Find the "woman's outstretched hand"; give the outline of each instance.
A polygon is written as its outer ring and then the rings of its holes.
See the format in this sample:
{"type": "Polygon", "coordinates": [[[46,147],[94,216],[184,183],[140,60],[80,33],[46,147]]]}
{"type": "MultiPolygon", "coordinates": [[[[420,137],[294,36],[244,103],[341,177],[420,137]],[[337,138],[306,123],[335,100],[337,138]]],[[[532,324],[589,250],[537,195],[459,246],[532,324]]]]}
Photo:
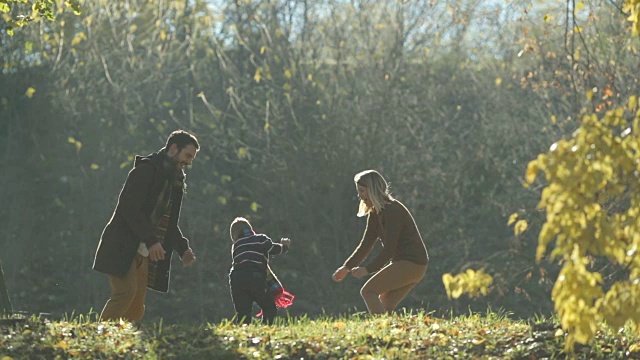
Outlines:
{"type": "Polygon", "coordinates": [[[349,269],[344,266],[340,266],[334,273],[333,272],[332,279],[337,282],[341,282],[346,276],[350,271],[349,269]]]}
{"type": "Polygon", "coordinates": [[[351,268],[352,275],[357,278],[361,278],[369,274],[368,270],[364,267],[356,267],[352,269],[351,268]]]}

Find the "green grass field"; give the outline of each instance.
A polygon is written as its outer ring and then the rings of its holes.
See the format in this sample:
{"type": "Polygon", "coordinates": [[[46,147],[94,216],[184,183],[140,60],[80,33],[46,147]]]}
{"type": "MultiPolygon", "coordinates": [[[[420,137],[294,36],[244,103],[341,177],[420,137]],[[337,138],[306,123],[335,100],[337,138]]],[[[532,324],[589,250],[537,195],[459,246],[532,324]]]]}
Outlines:
{"type": "Polygon", "coordinates": [[[546,318],[528,322],[511,320],[508,316],[491,312],[451,318],[438,318],[423,312],[389,316],[371,316],[360,313],[344,317],[294,318],[278,318],[275,326],[252,325],[238,326],[228,321],[197,326],[152,324],[141,328],[126,322],[97,323],[92,316],[75,316],[65,321],[47,321],[34,317],[23,319],[0,319],[0,360],[19,359],[237,359],[526,359],[619,359],[640,358],[640,339],[627,329],[615,333],[603,327],[594,342],[588,346],[578,346],[571,355],[564,352],[564,333],[555,322],[546,318]]]}

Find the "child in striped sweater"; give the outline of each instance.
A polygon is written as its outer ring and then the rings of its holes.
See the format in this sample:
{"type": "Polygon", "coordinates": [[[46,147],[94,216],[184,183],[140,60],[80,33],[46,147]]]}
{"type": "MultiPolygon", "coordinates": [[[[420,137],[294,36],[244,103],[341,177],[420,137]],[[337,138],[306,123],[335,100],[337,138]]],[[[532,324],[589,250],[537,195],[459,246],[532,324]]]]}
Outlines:
{"type": "Polygon", "coordinates": [[[251,324],[251,313],[253,302],[257,303],[263,311],[263,323],[272,324],[277,311],[276,303],[267,284],[267,278],[270,273],[269,262],[270,255],[277,255],[285,253],[289,248],[290,240],[286,238],[281,239],[280,243],[273,242],[269,237],[263,234],[256,234],[248,220],[238,216],[230,225],[230,235],[233,242],[232,249],[232,265],[229,275],[229,280],[232,299],[236,313],[236,321],[247,324],[251,324]]]}

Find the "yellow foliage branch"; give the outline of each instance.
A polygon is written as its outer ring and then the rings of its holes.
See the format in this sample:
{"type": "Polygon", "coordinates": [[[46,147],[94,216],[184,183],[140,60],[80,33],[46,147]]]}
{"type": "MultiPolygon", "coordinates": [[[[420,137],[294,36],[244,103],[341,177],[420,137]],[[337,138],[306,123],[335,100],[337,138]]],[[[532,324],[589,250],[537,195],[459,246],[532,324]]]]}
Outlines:
{"type": "Polygon", "coordinates": [[[632,34],[635,36],[640,36],[640,0],[625,0],[623,8],[623,11],[630,14],[628,20],[633,23],[632,30],[632,34]]]}
{"type": "Polygon", "coordinates": [[[585,344],[593,339],[599,323],[604,322],[617,329],[628,323],[636,326],[640,325],[639,297],[640,293],[640,260],[637,254],[640,243],[640,173],[640,115],[637,108],[637,101],[635,96],[629,98],[627,107],[609,111],[599,118],[597,114],[587,114],[582,117],[581,125],[571,138],[558,141],[552,145],[547,153],[540,155],[528,164],[525,176],[527,186],[533,184],[540,174],[544,174],[545,185],[537,208],[545,211],[546,219],[539,233],[536,257],[538,263],[546,255],[551,244],[555,245],[550,254],[551,260],[556,260],[563,265],[552,292],[552,298],[563,329],[568,333],[566,345],[567,350],[572,349],[575,342],[585,344]],[[625,268],[630,277],[616,282],[605,293],[602,275],[591,268],[592,258],[601,258],[615,266],[625,268]]]}
{"type": "Polygon", "coordinates": [[[465,293],[472,297],[487,296],[489,286],[490,286],[493,280],[492,276],[488,275],[481,269],[477,271],[468,268],[465,272],[454,276],[448,273],[445,273],[442,278],[448,297],[456,299],[465,293]]]}

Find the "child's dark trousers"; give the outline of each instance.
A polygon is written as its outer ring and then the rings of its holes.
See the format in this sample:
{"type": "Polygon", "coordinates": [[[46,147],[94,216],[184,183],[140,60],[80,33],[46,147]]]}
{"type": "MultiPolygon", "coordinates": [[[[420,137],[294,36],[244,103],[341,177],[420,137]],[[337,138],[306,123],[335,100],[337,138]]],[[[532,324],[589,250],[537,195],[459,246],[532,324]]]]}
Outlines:
{"type": "Polygon", "coordinates": [[[258,304],[263,311],[263,323],[268,324],[272,324],[277,313],[277,309],[272,295],[268,292],[266,284],[266,274],[250,267],[233,269],[230,275],[230,284],[231,294],[236,314],[236,321],[247,324],[251,324],[251,318],[252,306],[254,302],[258,304]]]}

